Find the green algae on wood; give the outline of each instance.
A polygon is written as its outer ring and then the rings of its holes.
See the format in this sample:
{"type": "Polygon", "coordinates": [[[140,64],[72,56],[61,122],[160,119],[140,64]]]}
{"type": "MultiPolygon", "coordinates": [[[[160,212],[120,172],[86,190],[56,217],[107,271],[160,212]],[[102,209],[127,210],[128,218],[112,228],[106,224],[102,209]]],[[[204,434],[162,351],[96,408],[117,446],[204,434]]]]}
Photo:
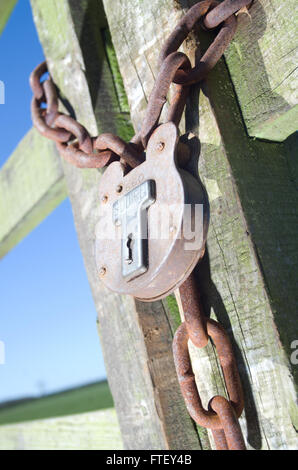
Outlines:
{"type": "MultiPolygon", "coordinates": [[[[223,60],[210,75],[203,93],[194,87],[186,110],[186,128],[199,135],[201,141],[200,172],[207,189],[210,193],[211,219],[206,255],[199,266],[198,271],[206,313],[218,319],[226,328],[233,343],[245,391],[246,405],[241,422],[248,447],[254,449],[273,449],[296,448],[297,440],[294,428],[296,412],[294,383],[288,355],[288,341],[295,332],[294,313],[292,306],[295,302],[296,295],[287,265],[290,261],[295,273],[297,266],[294,248],[297,237],[293,236],[297,212],[296,195],[291,168],[286,169],[296,146],[292,138],[284,145],[254,141],[248,137],[238,108],[236,96],[223,60]],[[283,206],[288,201],[290,214],[286,218],[289,229],[287,243],[282,244],[283,230],[281,221],[283,206]],[[287,322],[282,323],[281,318],[289,308],[286,295],[288,282],[291,296],[287,322]],[[210,96],[216,119],[212,113],[212,109],[204,94],[210,96]],[[286,256],[278,256],[278,246],[286,256]],[[274,176],[274,184],[270,185],[270,176],[274,176]],[[282,285],[279,293],[277,286],[280,281],[282,285]],[[278,175],[282,176],[281,189],[278,175]]],[[[124,4],[105,0],[104,3],[118,60],[131,110],[131,117],[136,129],[141,124],[146,108],[146,102],[152,88],[157,71],[157,58],[161,45],[173,28],[182,13],[178,8],[174,9],[172,1],[152,1],[149,6],[139,0],[124,4]]],[[[215,350],[210,346],[202,352],[191,346],[190,350],[200,392],[205,405],[215,393],[224,393],[225,389],[215,350]]]]}

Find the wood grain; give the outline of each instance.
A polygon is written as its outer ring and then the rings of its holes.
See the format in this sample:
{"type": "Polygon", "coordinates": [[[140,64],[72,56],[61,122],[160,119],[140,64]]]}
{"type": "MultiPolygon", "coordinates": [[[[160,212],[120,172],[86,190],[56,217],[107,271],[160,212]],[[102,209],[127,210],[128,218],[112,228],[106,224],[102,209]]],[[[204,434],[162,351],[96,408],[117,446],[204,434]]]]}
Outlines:
{"type": "Polygon", "coordinates": [[[17,0],[0,0],[0,36],[2,32],[14,8],[17,2],[17,0]]]}
{"type": "MultiPolygon", "coordinates": [[[[161,302],[143,305],[136,304],[132,298],[118,296],[106,290],[100,282],[95,262],[94,244],[98,220],[98,198],[97,189],[101,174],[95,170],[79,170],[64,163],[65,177],[73,210],[75,223],[88,276],[98,314],[98,324],[108,378],[119,419],[125,449],[177,449],[200,448],[200,440],[183,404],[177,381],[170,347],[172,332],[166,310],[161,302]]],[[[31,0],[34,18],[49,66],[54,79],[79,121],[83,123],[93,135],[106,130],[124,136],[132,132],[123,101],[119,97],[119,79],[116,87],[111,65],[107,59],[103,31],[104,17],[98,1],[74,1],[58,0],[47,2],[40,0],[31,0]]]]}
{"type": "Polygon", "coordinates": [[[23,423],[19,423],[11,425],[0,426],[0,450],[111,450],[119,450],[123,448],[121,435],[116,413],[114,409],[108,409],[99,411],[43,420],[39,420],[23,423]]]}
{"type": "MultiPolygon", "coordinates": [[[[193,87],[186,111],[186,123],[182,122],[182,127],[197,134],[202,142],[199,163],[200,173],[208,192],[211,205],[211,219],[207,251],[197,273],[202,290],[206,314],[218,319],[226,328],[233,343],[245,391],[246,405],[241,423],[248,447],[252,449],[284,449],[297,447],[297,411],[293,376],[295,369],[289,363],[291,342],[297,335],[296,309],[297,297],[295,282],[297,271],[297,214],[296,165],[292,163],[293,153],[297,145],[293,137],[284,144],[272,144],[248,139],[231,80],[223,60],[213,70],[203,88],[193,87]]],[[[104,4],[135,127],[139,128],[157,72],[157,58],[161,45],[182,14],[181,5],[187,6],[187,2],[173,2],[169,0],[154,0],[149,3],[138,0],[128,2],[104,0],[104,4]]],[[[211,344],[202,352],[189,345],[198,385],[204,404],[216,393],[224,393],[224,387],[215,352],[211,344]]],[[[192,37],[187,46],[187,52],[193,59],[196,38],[192,37]]],[[[200,47],[203,49],[208,38],[206,34],[200,33],[200,47]]]]}
{"type": "Polygon", "coordinates": [[[283,141],[297,129],[298,109],[298,102],[297,87],[298,83],[297,62],[297,55],[298,45],[297,36],[298,14],[296,0],[290,0],[283,2],[276,0],[255,0],[249,11],[249,15],[241,14],[238,30],[233,42],[226,55],[226,60],[237,95],[247,130],[248,134],[254,137],[276,141],[283,141]]]}

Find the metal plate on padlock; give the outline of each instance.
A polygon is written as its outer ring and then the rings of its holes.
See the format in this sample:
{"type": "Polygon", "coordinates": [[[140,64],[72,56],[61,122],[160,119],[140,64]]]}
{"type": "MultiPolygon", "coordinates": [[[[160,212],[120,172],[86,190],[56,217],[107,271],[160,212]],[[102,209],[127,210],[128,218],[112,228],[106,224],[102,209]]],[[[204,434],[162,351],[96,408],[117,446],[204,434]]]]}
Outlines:
{"type": "Polygon", "coordinates": [[[183,282],[193,269],[204,252],[209,220],[208,203],[204,189],[198,179],[187,171],[176,168],[176,152],[178,140],[178,131],[174,123],[170,122],[158,127],[149,139],[144,162],[126,174],[124,166],[119,162],[114,162],[107,168],[100,181],[99,194],[100,201],[99,210],[99,218],[96,229],[96,262],[101,279],[109,289],[121,294],[129,294],[144,301],[156,300],[167,296],[183,282]],[[186,233],[187,224],[189,233],[186,233]]]}
{"type": "Polygon", "coordinates": [[[148,235],[148,220],[147,211],[150,206],[155,200],[155,184],[154,180],[147,180],[125,194],[116,201],[113,205],[113,221],[115,225],[120,226],[121,224],[122,232],[121,259],[122,275],[125,280],[129,281],[143,274],[148,268],[148,245],[147,241],[148,235]]]}

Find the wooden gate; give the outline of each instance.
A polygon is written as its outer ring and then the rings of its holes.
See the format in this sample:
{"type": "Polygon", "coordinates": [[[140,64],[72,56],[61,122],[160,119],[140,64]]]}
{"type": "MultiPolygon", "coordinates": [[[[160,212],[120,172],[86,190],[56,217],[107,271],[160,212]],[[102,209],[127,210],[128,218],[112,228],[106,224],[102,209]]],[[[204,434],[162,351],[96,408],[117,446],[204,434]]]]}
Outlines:
{"type": "MultiPolygon", "coordinates": [[[[294,342],[298,339],[296,282],[298,266],[297,233],[298,196],[295,124],[297,113],[295,90],[297,86],[294,58],[296,43],[294,23],[289,19],[294,11],[294,1],[255,0],[248,15],[241,14],[238,30],[224,57],[209,75],[203,87],[193,87],[181,128],[198,135],[201,143],[199,169],[210,199],[211,220],[206,253],[199,270],[204,305],[208,314],[222,323],[232,340],[245,392],[245,411],[240,421],[248,449],[297,449],[296,431],[298,423],[296,400],[297,366],[290,361],[294,342]]],[[[171,347],[173,335],[181,320],[174,295],[163,301],[145,304],[107,291],[99,280],[93,250],[99,203],[97,189],[101,174],[98,170],[79,170],[60,160],[54,145],[31,130],[0,171],[0,255],[4,255],[42,220],[68,195],[72,205],[75,224],[98,316],[98,328],[110,386],[114,398],[124,449],[207,449],[214,446],[208,431],[195,426],[188,415],[179,388],[173,362],[171,347]]],[[[181,0],[104,0],[103,4],[98,0],[31,0],[34,19],[51,73],[66,101],[70,103],[78,120],[94,135],[111,131],[127,140],[140,125],[157,71],[157,61],[160,47],[186,9],[196,2],[181,0]]],[[[200,394],[205,406],[212,395],[225,393],[223,379],[212,343],[202,351],[189,344],[190,352],[200,394]]],[[[186,51],[192,59],[209,36],[202,31],[187,42],[186,51]]],[[[0,439],[8,431],[0,427],[0,439]]],[[[105,446],[113,447],[113,439],[105,446]]]]}

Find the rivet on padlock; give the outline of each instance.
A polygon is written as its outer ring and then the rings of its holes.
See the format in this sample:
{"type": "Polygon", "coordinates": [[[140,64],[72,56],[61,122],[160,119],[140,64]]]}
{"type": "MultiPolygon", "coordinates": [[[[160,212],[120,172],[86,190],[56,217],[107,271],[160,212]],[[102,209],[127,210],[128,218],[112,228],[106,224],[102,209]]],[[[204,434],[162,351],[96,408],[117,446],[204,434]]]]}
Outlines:
{"type": "Polygon", "coordinates": [[[100,277],[108,288],[121,294],[129,294],[144,301],[157,300],[168,295],[186,279],[204,253],[209,217],[209,207],[205,192],[199,180],[191,172],[178,168],[177,159],[178,131],[175,123],[169,122],[158,127],[150,137],[146,151],[146,160],[141,164],[126,174],[124,166],[119,162],[112,163],[105,171],[100,181],[99,196],[100,200],[98,228],[96,242],[96,261],[99,271],[106,273],[100,277]],[[158,233],[164,224],[166,228],[162,233],[158,233]],[[191,235],[185,234],[187,224],[191,235]],[[197,216],[196,206],[200,209],[197,216]]]}

